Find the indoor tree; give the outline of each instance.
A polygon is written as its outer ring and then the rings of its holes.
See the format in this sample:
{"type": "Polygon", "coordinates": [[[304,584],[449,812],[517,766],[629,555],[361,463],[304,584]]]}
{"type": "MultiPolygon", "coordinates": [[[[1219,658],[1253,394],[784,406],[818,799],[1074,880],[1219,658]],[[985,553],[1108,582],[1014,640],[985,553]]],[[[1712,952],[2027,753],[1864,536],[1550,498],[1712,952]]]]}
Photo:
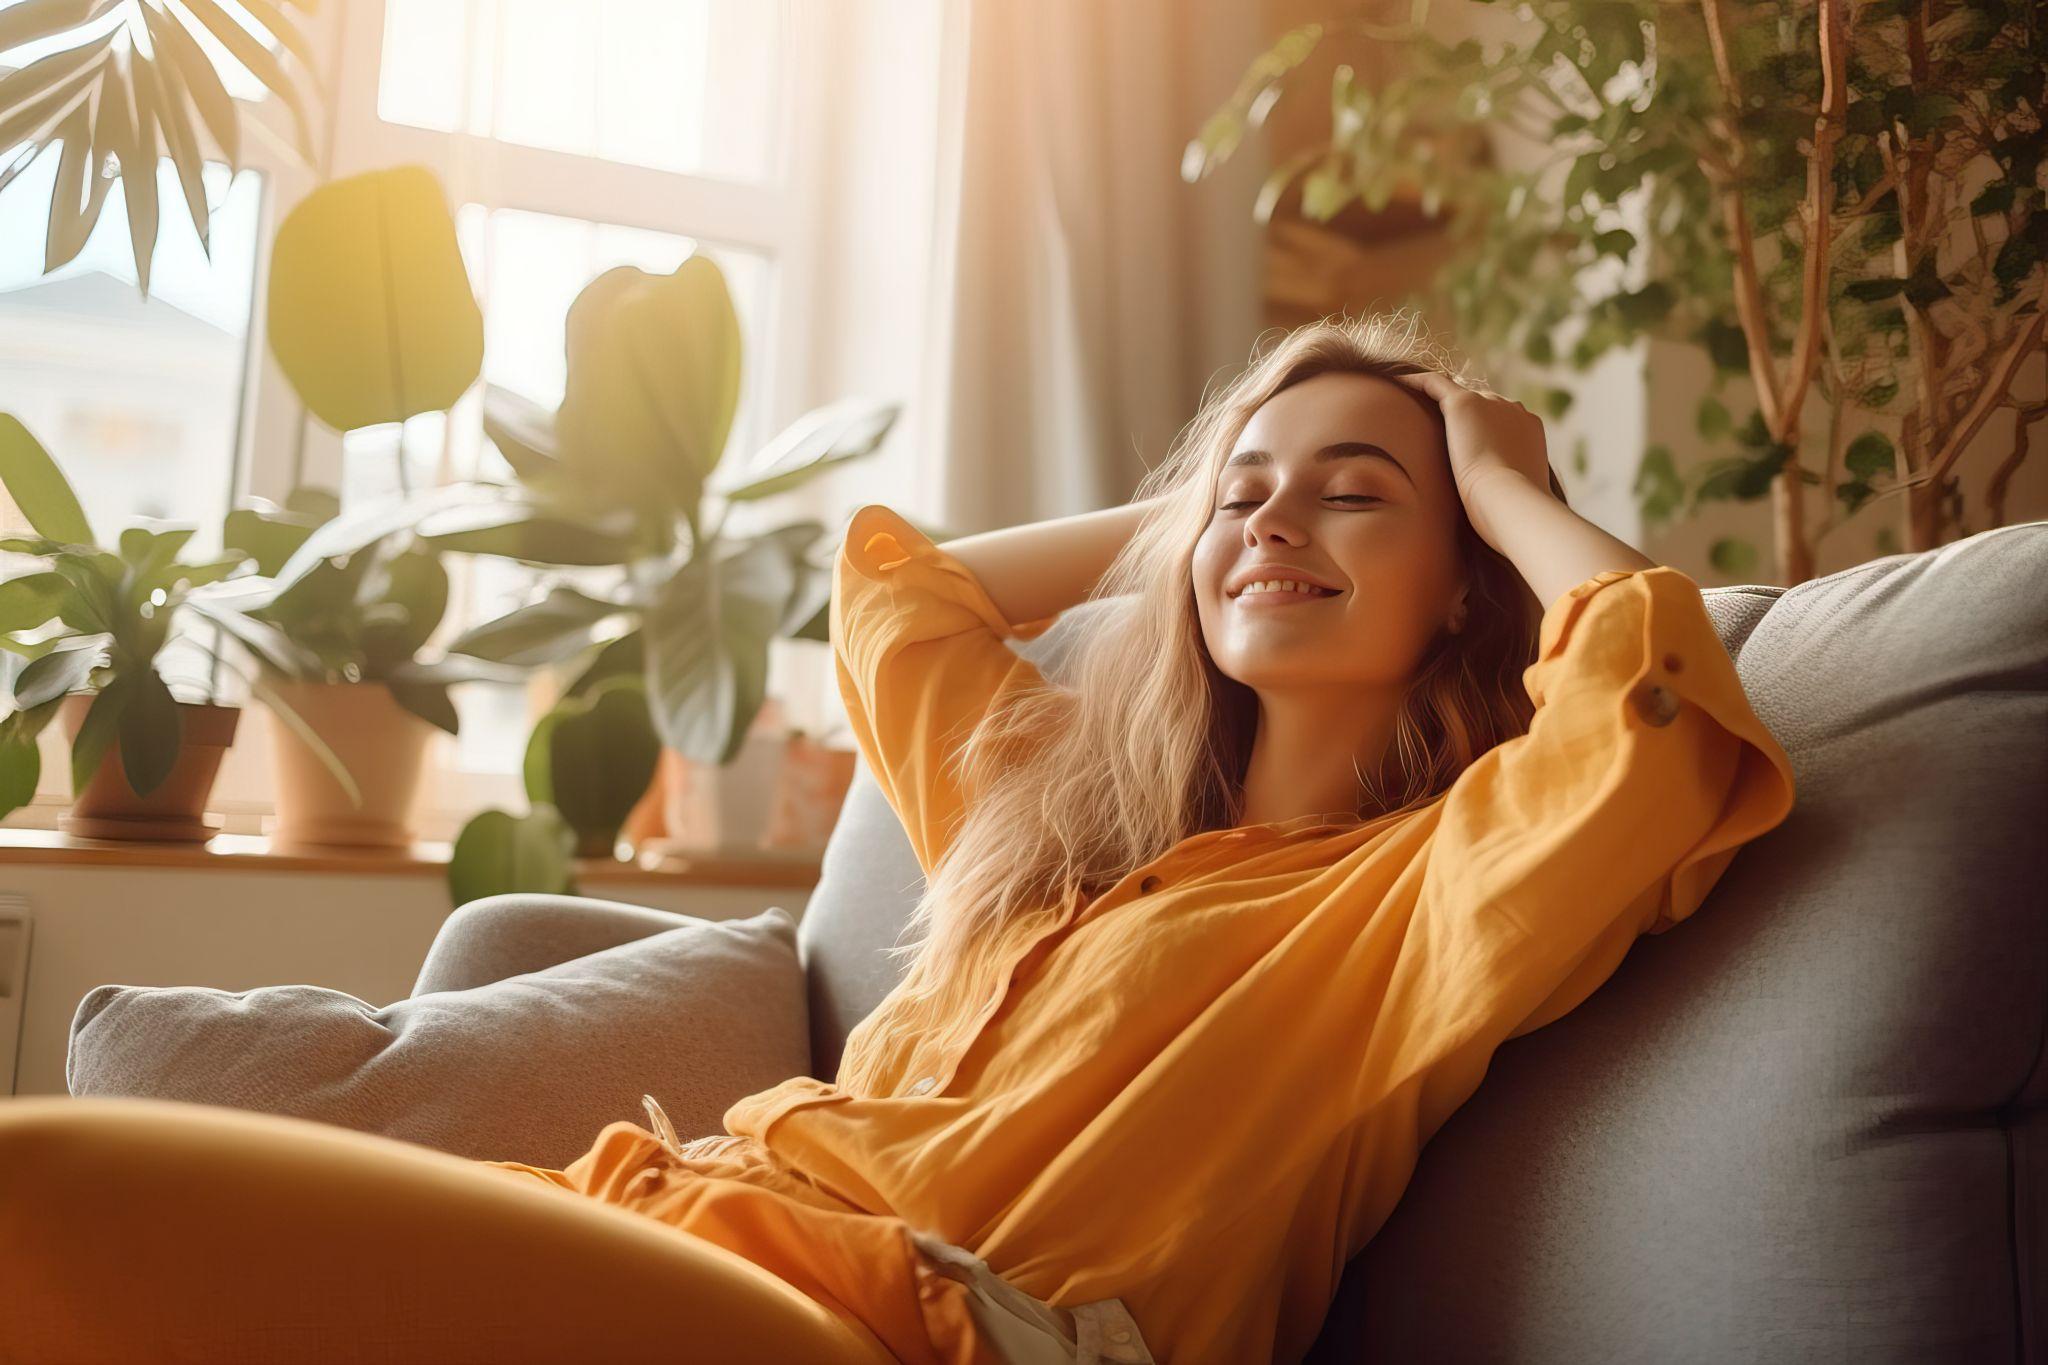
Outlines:
{"type": "MultiPolygon", "coordinates": [[[[1402,25],[1349,16],[1291,31],[1256,61],[1188,148],[1182,174],[1196,180],[1235,151],[1322,44],[1344,37],[1400,44],[1410,69],[1375,89],[1337,68],[1329,138],[1277,165],[1254,206],[1262,222],[1296,181],[1305,217],[1326,221],[1354,200],[1375,211],[1400,192],[1447,221],[1454,254],[1439,283],[1467,348],[1585,369],[1607,351],[1647,335],[1702,347],[1714,376],[1695,413],[1700,436],[1729,452],[1681,472],[1664,446],[1647,449],[1634,484],[1646,522],[1657,523],[1711,499],[1771,499],[1777,575],[1789,585],[1812,576],[1815,543],[1875,499],[1902,497],[1906,548],[1922,549],[1967,531],[1956,463],[1999,407],[2016,408],[2017,440],[1990,481],[1985,519],[2002,521],[2004,492],[2046,405],[2017,398],[2014,378],[2043,351],[2048,278],[2042,112],[2048,93],[2048,17],[2025,0],[1973,0],[1936,7],[1893,0],[1745,3],[1738,0],[1530,0],[1515,7],[1527,36],[1490,51],[1475,38],[1448,45],[1424,30],[1428,0],[1418,0],[1402,25]],[[1503,169],[1482,149],[1495,128],[1514,129],[1549,149],[1540,166],[1503,169]],[[1646,267],[1643,283],[1586,298],[1583,275],[1606,256],[1646,267]],[[1636,195],[1653,242],[1642,242],[1609,210],[1636,195]],[[1738,421],[1719,391],[1732,377],[1747,381],[1748,414],[1738,421]],[[1827,405],[1816,451],[1801,436],[1809,397],[1827,405]]],[[[1716,568],[1746,573],[1757,556],[1733,537],[1715,544],[1716,568]]],[[[1558,416],[1571,395],[1548,387],[1537,401],[1558,416]]]]}

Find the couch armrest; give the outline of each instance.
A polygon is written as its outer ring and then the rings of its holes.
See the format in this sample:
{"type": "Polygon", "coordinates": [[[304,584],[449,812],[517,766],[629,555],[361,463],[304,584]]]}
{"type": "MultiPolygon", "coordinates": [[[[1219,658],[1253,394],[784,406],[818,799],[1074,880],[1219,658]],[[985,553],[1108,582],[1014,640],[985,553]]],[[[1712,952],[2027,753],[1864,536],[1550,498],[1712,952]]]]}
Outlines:
{"type": "Polygon", "coordinates": [[[412,991],[414,997],[436,991],[462,990],[540,970],[681,926],[691,917],[657,909],[578,896],[531,894],[507,894],[483,898],[458,907],[444,922],[426,956],[412,991]]]}

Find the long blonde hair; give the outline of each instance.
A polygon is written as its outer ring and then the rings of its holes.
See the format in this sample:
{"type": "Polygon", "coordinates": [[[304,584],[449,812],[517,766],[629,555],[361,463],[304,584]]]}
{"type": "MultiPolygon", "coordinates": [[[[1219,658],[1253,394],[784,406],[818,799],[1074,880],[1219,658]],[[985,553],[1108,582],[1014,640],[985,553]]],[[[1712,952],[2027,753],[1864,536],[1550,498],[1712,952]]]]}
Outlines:
{"type": "MultiPolygon", "coordinates": [[[[1460,378],[1443,347],[1423,334],[1420,315],[1398,310],[1359,319],[1335,317],[1262,338],[1244,372],[1206,398],[1163,462],[1142,480],[1137,499],[1162,498],[1114,559],[1087,600],[1115,599],[1075,644],[1062,682],[1016,693],[986,716],[951,756],[969,797],[960,825],[908,920],[892,955],[914,957],[898,989],[911,997],[933,993],[993,951],[1008,921],[1058,902],[1075,888],[1092,895],[1196,833],[1235,826],[1256,728],[1257,694],[1219,671],[1207,651],[1192,586],[1193,547],[1209,520],[1219,471],[1256,409],[1281,390],[1326,372],[1386,375],[1436,369],[1460,378]]],[[[1429,803],[1484,751],[1527,730],[1533,708],[1520,679],[1535,654],[1542,607],[1512,564],[1484,542],[1461,515],[1458,538],[1469,581],[1465,627],[1432,641],[1410,686],[1381,770],[1361,776],[1360,817],[1392,814],[1429,803]]],[[[1565,496],[1552,471],[1551,492],[1565,496]]]]}

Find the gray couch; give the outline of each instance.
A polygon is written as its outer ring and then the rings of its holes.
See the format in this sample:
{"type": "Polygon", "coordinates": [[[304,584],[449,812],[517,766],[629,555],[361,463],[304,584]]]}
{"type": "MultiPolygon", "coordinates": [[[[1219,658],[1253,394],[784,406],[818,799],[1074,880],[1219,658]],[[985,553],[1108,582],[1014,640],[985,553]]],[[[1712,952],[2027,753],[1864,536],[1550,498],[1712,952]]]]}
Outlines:
{"type": "MultiPolygon", "coordinates": [[[[1705,597],[1759,715],[1792,754],[1800,795],[1788,822],[1744,850],[1696,917],[1666,935],[1640,940],[1616,975],[1577,1011],[1500,1049],[1479,1092],[1426,1147],[1414,1182],[1391,1220],[1350,1264],[1310,1362],[2048,1362],[2048,689],[2048,521],[1980,533],[1929,554],[1892,556],[1798,586],[1709,589],[1705,597]]],[[[901,829],[864,766],[857,772],[797,936],[807,987],[813,1076],[832,1078],[847,1033],[895,983],[887,957],[921,877],[901,829]]],[[[683,921],[660,912],[513,897],[475,905],[448,920],[415,993],[467,988],[652,935],[683,921]]],[[[1096,609],[1083,606],[1019,649],[1053,674],[1096,609]]],[[[663,1059],[646,1058],[652,1090],[663,1059]]]]}

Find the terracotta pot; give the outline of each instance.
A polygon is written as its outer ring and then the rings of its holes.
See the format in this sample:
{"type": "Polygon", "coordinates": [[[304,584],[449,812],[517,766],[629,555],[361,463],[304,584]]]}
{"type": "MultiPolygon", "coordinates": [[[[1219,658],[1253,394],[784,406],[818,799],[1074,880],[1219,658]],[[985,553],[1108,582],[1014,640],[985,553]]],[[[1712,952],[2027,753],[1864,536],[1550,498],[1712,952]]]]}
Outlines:
{"type": "Polygon", "coordinates": [[[354,802],[321,758],[274,710],[267,709],[272,744],[276,818],[271,836],[274,847],[408,848],[415,839],[413,822],[427,750],[436,728],[398,704],[384,683],[273,682],[274,690],[327,745],[348,770],[360,791],[361,804],[354,802]]]}
{"type": "MultiPolygon", "coordinates": [[[[58,819],[61,832],[83,838],[165,841],[204,841],[219,831],[219,824],[204,819],[205,807],[223,759],[238,727],[240,708],[182,701],[178,706],[181,729],[179,754],[167,779],[147,796],[137,796],[128,780],[117,740],[108,750],[82,792],[75,792],[71,811],[58,819]]],[[[64,699],[58,713],[73,744],[95,697],[76,693],[64,699]]]]}

